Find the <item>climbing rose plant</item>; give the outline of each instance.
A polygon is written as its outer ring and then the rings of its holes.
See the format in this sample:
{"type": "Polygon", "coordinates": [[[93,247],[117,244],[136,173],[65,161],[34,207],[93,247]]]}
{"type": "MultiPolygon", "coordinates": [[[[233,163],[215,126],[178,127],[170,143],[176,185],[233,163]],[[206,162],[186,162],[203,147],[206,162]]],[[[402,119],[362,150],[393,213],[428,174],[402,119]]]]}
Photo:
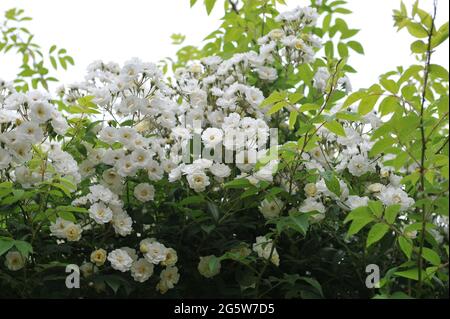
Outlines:
{"type": "MultiPolygon", "coordinates": [[[[349,64],[351,52],[365,53],[361,44],[351,39],[360,30],[350,28],[342,17],[350,12],[343,1],[312,1],[311,5],[279,13],[277,8],[283,1],[224,1],[225,14],[221,27],[206,38],[204,47],[181,46],[175,59],[167,58],[158,65],[133,58],[121,65],[111,62],[96,61],[89,65],[84,82],[61,86],[54,95],[30,87],[48,87],[42,62],[25,66],[15,82],[0,81],[0,295],[18,297],[171,297],[330,298],[448,298],[448,70],[433,62],[433,55],[448,38],[448,23],[438,27],[435,22],[436,6],[431,14],[421,9],[417,1],[410,11],[402,4],[394,13],[395,26],[408,31],[414,39],[410,47],[418,63],[386,72],[373,87],[353,92],[348,74],[356,71],[349,64]],[[66,265],[78,265],[82,276],[79,290],[65,287],[66,265]],[[367,269],[378,269],[381,278],[370,287],[367,279],[367,269]]],[[[3,31],[0,49],[22,45],[9,30],[3,31]]],[[[7,21],[21,22],[22,11],[7,11],[7,21]]],[[[58,59],[64,68],[73,61],[62,50],[58,59]]],[[[209,15],[217,1],[204,1],[209,15]]],[[[183,44],[183,35],[173,35],[174,44],[183,44]]]]}

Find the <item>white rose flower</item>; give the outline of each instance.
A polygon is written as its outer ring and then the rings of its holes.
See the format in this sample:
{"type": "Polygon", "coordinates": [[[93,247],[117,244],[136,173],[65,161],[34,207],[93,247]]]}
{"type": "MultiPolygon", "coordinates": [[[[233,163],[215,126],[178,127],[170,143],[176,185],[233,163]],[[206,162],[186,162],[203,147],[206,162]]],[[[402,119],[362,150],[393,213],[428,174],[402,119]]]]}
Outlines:
{"type": "Polygon", "coordinates": [[[26,140],[28,140],[32,143],[35,144],[39,142],[43,139],[44,136],[43,131],[36,122],[24,122],[17,128],[17,132],[26,140]]]}
{"type": "Polygon", "coordinates": [[[214,148],[214,147],[222,142],[223,138],[223,134],[222,130],[215,128],[207,128],[202,134],[202,140],[206,147],[210,148],[214,148]]]}
{"type": "Polygon", "coordinates": [[[373,183],[375,184],[370,184],[367,189],[369,193],[379,193],[386,187],[383,184],[379,183],[373,183]]]}
{"type": "Polygon", "coordinates": [[[148,243],[145,247],[145,251],[144,256],[147,261],[151,263],[156,265],[165,260],[167,255],[167,252],[168,248],[167,248],[162,244],[158,242],[154,241],[155,242],[148,243]]]}
{"type": "Polygon", "coordinates": [[[172,248],[168,248],[166,252],[166,259],[160,263],[163,265],[166,266],[173,266],[177,263],[178,259],[178,256],[176,251],[172,248]]]}
{"type": "Polygon", "coordinates": [[[267,220],[275,218],[280,216],[280,213],[284,206],[284,204],[280,199],[276,198],[272,199],[274,200],[265,199],[262,201],[260,207],[259,205],[259,209],[262,214],[267,220]]]}
{"type": "Polygon", "coordinates": [[[313,198],[307,198],[302,204],[299,209],[300,212],[302,212],[306,213],[316,211],[320,213],[325,213],[325,206],[320,202],[319,202],[313,198]]]}
{"type": "MultiPolygon", "coordinates": [[[[67,120],[59,113],[56,113],[59,115],[53,115],[53,117],[51,123],[54,130],[57,134],[61,135],[65,135],[69,127],[67,120]]],[[[55,114],[55,112],[52,113],[55,114]]]]}
{"type": "Polygon", "coordinates": [[[109,222],[112,220],[113,216],[112,210],[103,203],[94,203],[89,209],[89,216],[93,219],[94,219],[97,224],[104,224],[109,222]]]}
{"type": "Polygon", "coordinates": [[[130,156],[126,156],[117,162],[115,166],[119,175],[123,177],[132,176],[135,174],[138,169],[138,167],[134,161],[132,160],[130,156]]]}
{"type": "Polygon", "coordinates": [[[109,189],[101,185],[93,185],[89,187],[90,192],[89,196],[89,200],[92,202],[102,201],[106,203],[111,201],[115,196],[109,189]]]}
{"type": "Polygon", "coordinates": [[[70,224],[64,229],[64,234],[65,238],[69,241],[78,241],[81,239],[82,229],[80,225],[72,223],[68,223],[70,224]]]}
{"type": "Polygon", "coordinates": [[[407,210],[415,204],[414,199],[410,198],[406,192],[399,188],[389,186],[384,189],[380,192],[379,198],[383,203],[384,205],[388,206],[398,204],[401,206],[401,211],[405,211],[407,210]]]}
{"type": "Polygon", "coordinates": [[[146,281],[152,276],[154,269],[154,265],[150,263],[146,260],[144,258],[140,258],[132,264],[131,269],[131,274],[134,280],[138,282],[142,283],[146,281]]]}
{"type": "Polygon", "coordinates": [[[327,68],[325,67],[319,67],[315,75],[314,76],[314,83],[313,85],[318,91],[323,92],[325,91],[327,84],[329,77],[330,79],[330,74],[327,68]]]}
{"type": "Polygon", "coordinates": [[[5,265],[9,270],[13,271],[17,271],[21,269],[25,266],[25,260],[20,252],[16,251],[9,251],[6,255],[5,265]]]}
{"type": "Polygon", "coordinates": [[[128,247],[122,247],[119,249],[126,251],[130,257],[133,261],[134,262],[138,260],[138,256],[136,250],[132,248],[128,247]]]}
{"type": "Polygon", "coordinates": [[[99,140],[108,144],[112,144],[116,142],[118,140],[119,136],[117,129],[115,127],[107,126],[106,126],[99,132],[98,137],[99,140]]]}
{"type": "Polygon", "coordinates": [[[84,278],[87,278],[91,276],[96,272],[98,271],[98,269],[93,263],[89,262],[86,262],[82,264],[79,269],[80,269],[81,273],[84,278]]]}
{"type": "Polygon", "coordinates": [[[189,186],[197,192],[203,192],[206,188],[206,187],[210,185],[209,177],[203,172],[194,172],[186,177],[189,184],[189,186]]]}
{"type": "Polygon", "coordinates": [[[257,107],[262,103],[264,99],[264,95],[263,94],[259,89],[252,87],[248,88],[247,89],[245,92],[246,101],[252,106],[256,108],[257,107]]]}
{"type": "Polygon", "coordinates": [[[162,179],[164,175],[164,170],[159,163],[153,160],[150,160],[146,166],[147,167],[145,167],[148,173],[148,176],[151,181],[158,181],[162,179]]]}
{"type": "Polygon", "coordinates": [[[113,269],[123,272],[129,271],[132,266],[133,260],[125,250],[119,249],[115,249],[109,253],[107,258],[110,262],[113,269]]]}
{"type": "Polygon", "coordinates": [[[348,164],[348,169],[351,174],[358,177],[363,175],[368,172],[373,171],[373,167],[370,163],[370,160],[364,156],[360,155],[357,155],[352,157],[348,164]]]}
{"type": "Polygon", "coordinates": [[[105,170],[102,174],[102,177],[105,182],[109,185],[114,185],[121,184],[122,180],[121,176],[120,176],[114,168],[113,168],[105,170]]]}
{"type": "Polygon", "coordinates": [[[124,237],[129,235],[132,231],[132,227],[133,221],[129,215],[124,212],[120,212],[122,213],[115,213],[112,220],[112,224],[115,231],[119,235],[124,237]]]}
{"type": "Polygon", "coordinates": [[[271,82],[275,81],[278,77],[278,74],[276,69],[274,68],[262,66],[261,66],[256,69],[256,71],[260,79],[263,80],[265,80],[271,82]]]}
{"type": "Polygon", "coordinates": [[[96,264],[96,266],[102,266],[105,262],[107,257],[107,253],[106,250],[102,249],[98,249],[94,251],[93,251],[90,256],[90,260],[91,262],[96,264]]]}
{"type": "Polygon", "coordinates": [[[228,165],[220,163],[214,163],[210,168],[211,173],[215,176],[221,178],[225,178],[230,176],[231,172],[231,170],[228,165]]]}
{"type": "Polygon", "coordinates": [[[54,223],[52,222],[50,225],[50,231],[52,236],[55,236],[59,238],[65,238],[65,230],[71,223],[71,222],[66,220],[59,217],[58,217],[54,223]]]}
{"type": "Polygon", "coordinates": [[[309,183],[305,185],[304,190],[307,196],[310,197],[314,197],[318,195],[318,190],[315,183],[309,183]]]}
{"type": "Polygon", "coordinates": [[[137,185],[134,189],[134,195],[138,200],[142,202],[146,202],[150,201],[154,199],[155,191],[155,190],[154,186],[147,183],[142,183],[137,185]]]}
{"type": "Polygon", "coordinates": [[[47,102],[32,102],[30,106],[30,117],[32,121],[39,123],[44,123],[50,119],[51,119],[52,112],[53,108],[52,105],[47,102]]]}
{"type": "Polygon", "coordinates": [[[157,288],[161,293],[165,293],[169,289],[171,289],[178,283],[180,276],[178,272],[178,268],[175,266],[170,266],[161,271],[160,277],[160,281],[157,286],[157,288]]]}
{"type": "Polygon", "coordinates": [[[122,127],[118,129],[118,141],[125,145],[125,146],[132,145],[133,140],[136,138],[137,133],[135,129],[128,127],[122,127]]]}
{"type": "Polygon", "coordinates": [[[152,153],[148,150],[142,149],[135,149],[131,154],[131,160],[135,162],[137,166],[142,168],[146,166],[151,157],[152,153]]]}
{"type": "Polygon", "coordinates": [[[359,207],[364,207],[368,205],[369,199],[368,197],[361,197],[353,195],[350,195],[345,203],[351,210],[355,209],[359,207]]]}

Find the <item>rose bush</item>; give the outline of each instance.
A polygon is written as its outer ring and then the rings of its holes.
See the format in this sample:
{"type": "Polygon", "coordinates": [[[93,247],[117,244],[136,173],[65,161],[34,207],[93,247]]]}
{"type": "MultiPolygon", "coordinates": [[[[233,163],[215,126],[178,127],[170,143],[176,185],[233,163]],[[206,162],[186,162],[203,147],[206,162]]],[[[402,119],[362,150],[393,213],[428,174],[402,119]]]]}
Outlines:
{"type": "MultiPolygon", "coordinates": [[[[247,0],[240,2],[225,1],[225,15],[220,29],[209,35],[203,48],[181,47],[175,60],[167,59],[158,65],[134,58],[121,65],[96,61],[89,66],[84,82],[61,86],[53,97],[46,91],[29,90],[28,81],[42,85],[41,72],[20,74],[16,83],[0,81],[0,257],[0,290],[2,296],[89,297],[148,297],[357,298],[448,297],[448,70],[432,62],[432,55],[448,37],[448,23],[437,27],[434,14],[421,10],[417,2],[409,13],[404,5],[393,14],[397,28],[406,28],[415,39],[410,48],[419,62],[381,75],[379,84],[353,92],[347,73],[356,72],[348,63],[350,52],[364,53],[362,45],[351,39],[359,30],[349,28],[342,16],[351,13],[342,1],[313,1],[311,6],[278,13],[276,1],[247,0]],[[66,289],[64,269],[67,264],[79,265],[82,274],[81,289],[66,289]],[[380,269],[381,279],[374,290],[367,286],[366,266],[374,264],[380,269]]],[[[208,14],[217,2],[206,0],[208,14]]],[[[178,45],[183,36],[173,36],[178,45]]]]}

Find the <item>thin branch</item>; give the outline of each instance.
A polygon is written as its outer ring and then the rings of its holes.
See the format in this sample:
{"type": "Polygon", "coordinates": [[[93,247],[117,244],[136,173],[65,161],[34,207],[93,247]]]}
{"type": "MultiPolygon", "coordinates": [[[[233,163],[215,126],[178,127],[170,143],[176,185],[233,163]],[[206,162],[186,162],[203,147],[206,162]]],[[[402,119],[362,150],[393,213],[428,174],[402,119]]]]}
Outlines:
{"type": "Polygon", "coordinates": [[[235,1],[229,0],[228,1],[231,6],[232,11],[233,11],[237,14],[239,14],[239,11],[237,7],[238,3],[238,0],[235,1]]]}
{"type": "MultiPolygon", "coordinates": [[[[426,99],[426,95],[429,78],[429,74],[431,62],[432,49],[431,44],[432,38],[434,31],[434,27],[437,10],[437,0],[433,1],[434,9],[431,27],[431,29],[428,34],[428,39],[426,56],[424,80],[420,113],[420,125],[422,149],[421,156],[420,175],[419,194],[423,199],[425,188],[425,158],[427,147],[427,141],[425,136],[424,115],[426,99]]],[[[423,282],[423,276],[422,272],[423,262],[423,251],[425,240],[427,217],[425,206],[423,203],[422,208],[422,225],[420,241],[418,261],[417,263],[418,269],[418,289],[417,293],[419,298],[421,297],[423,282]]]]}
{"type": "Polygon", "coordinates": [[[449,137],[448,135],[444,143],[435,153],[436,155],[440,153],[442,151],[449,141],[449,137]]]}

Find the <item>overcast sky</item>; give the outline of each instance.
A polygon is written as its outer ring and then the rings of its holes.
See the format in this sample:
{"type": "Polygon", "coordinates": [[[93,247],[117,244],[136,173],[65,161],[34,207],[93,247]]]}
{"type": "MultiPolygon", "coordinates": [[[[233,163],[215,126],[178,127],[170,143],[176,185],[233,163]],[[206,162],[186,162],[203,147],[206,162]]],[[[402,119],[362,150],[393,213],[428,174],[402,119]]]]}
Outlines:
{"type": "MultiPolygon", "coordinates": [[[[174,33],[181,33],[187,36],[186,44],[199,44],[206,35],[220,24],[219,18],[223,15],[223,6],[218,6],[208,18],[201,0],[194,8],[189,8],[189,0],[130,0],[124,1],[105,0],[0,0],[0,14],[12,7],[23,8],[33,19],[27,26],[36,35],[36,41],[47,49],[53,44],[66,48],[77,64],[66,72],[58,73],[58,77],[64,84],[83,80],[86,66],[94,60],[114,61],[121,63],[132,57],[138,57],[145,61],[156,62],[165,57],[173,56],[178,48],[171,44],[170,35],[174,33]]],[[[357,38],[365,47],[366,56],[358,56],[355,52],[350,62],[360,73],[351,77],[354,88],[366,87],[374,83],[379,75],[398,66],[414,63],[414,59],[409,50],[409,45],[412,41],[406,29],[397,34],[393,27],[392,10],[399,7],[401,1],[393,0],[348,0],[348,6],[354,13],[346,17],[349,27],[362,29],[357,38]]],[[[0,54],[0,78],[7,80],[13,79],[19,63],[11,53],[6,56],[0,54]]],[[[439,0],[438,25],[448,20],[449,0],[439,0]]],[[[435,62],[444,65],[448,70],[448,41],[435,56],[435,62]]],[[[305,5],[308,1],[288,0],[288,9],[299,5],[305,5]]],[[[432,0],[422,0],[422,6],[431,9],[432,0]]],[[[403,1],[410,7],[412,0],[403,1]]]]}

